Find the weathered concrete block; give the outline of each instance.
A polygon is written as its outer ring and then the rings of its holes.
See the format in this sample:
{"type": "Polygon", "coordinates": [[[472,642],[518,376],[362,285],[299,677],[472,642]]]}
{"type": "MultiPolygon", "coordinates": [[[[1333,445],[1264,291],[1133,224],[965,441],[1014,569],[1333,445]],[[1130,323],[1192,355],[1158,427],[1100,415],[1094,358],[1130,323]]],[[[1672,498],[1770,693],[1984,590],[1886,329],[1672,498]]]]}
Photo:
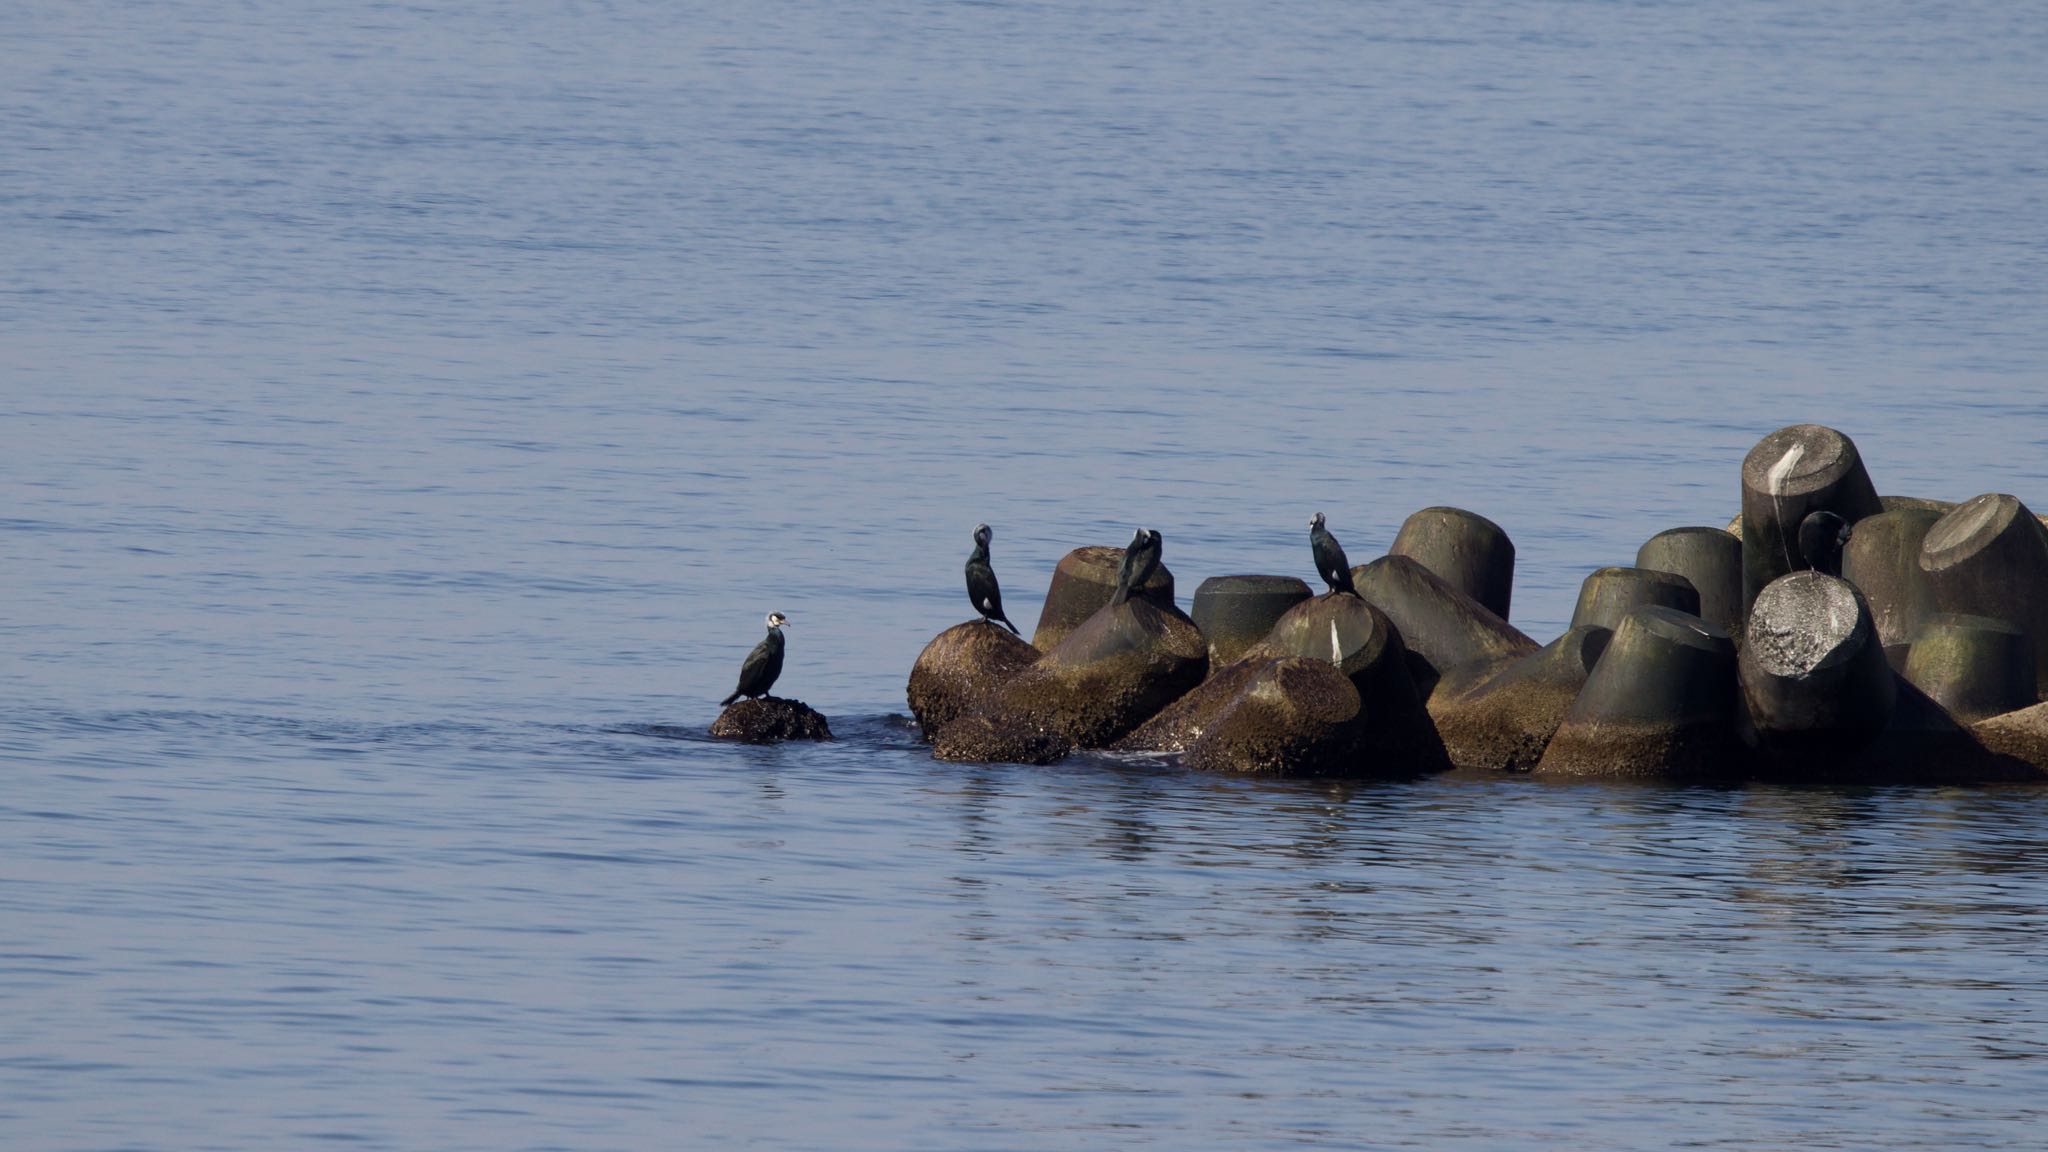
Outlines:
{"type": "Polygon", "coordinates": [[[1908,653],[1904,677],[1958,720],[1966,724],[2032,706],[2036,701],[2036,664],[2032,641],[2024,630],[2005,619],[1938,612],[1928,617],[1908,653]]]}
{"type": "Polygon", "coordinates": [[[1535,766],[1614,634],[1608,628],[1588,625],[1574,628],[1540,650],[1512,660],[1500,671],[1474,687],[1436,705],[1433,714],[1439,734],[1453,764],[1464,769],[1528,771],[1535,766]]]}
{"type": "Polygon", "coordinates": [[[1464,682],[1463,674],[1480,672],[1503,659],[1536,651],[1536,643],[1490,610],[1410,557],[1389,555],[1352,570],[1360,594],[1391,618],[1409,654],[1409,669],[1419,695],[1427,702],[1440,685],[1452,689],[1464,682]]]}
{"type": "Polygon", "coordinates": [[[1209,642],[1212,671],[1232,663],[1265,637],[1277,620],[1294,606],[1312,598],[1314,592],[1298,577],[1269,575],[1212,576],[1199,586],[1193,598],[1192,620],[1209,642]]]}
{"type": "Polygon", "coordinates": [[[1613,566],[1597,569],[1584,579],[1569,627],[1594,626],[1613,629],[1636,607],[1660,606],[1697,616],[1700,608],[1700,597],[1688,578],[1670,572],[1636,567],[1613,566]]]}
{"type": "Polygon", "coordinates": [[[1051,733],[1081,748],[1105,748],[1203,681],[1207,671],[1207,642],[1191,622],[1135,596],[1121,605],[1105,605],[1048,653],[988,697],[968,715],[986,714],[1017,730],[1051,733]]]}
{"type": "Polygon", "coordinates": [[[1696,616],[1656,605],[1633,610],[1615,631],[1534,768],[1534,775],[1547,778],[1650,778],[1692,780],[1737,778],[1748,764],[1736,724],[1736,654],[1731,636],[1696,616]]]}
{"type": "Polygon", "coordinates": [[[1740,681],[1750,723],[1763,747],[1795,767],[1852,759],[1887,724],[1896,696],[1895,682],[1866,603],[1852,584],[1817,572],[1802,571],[1778,578],[1760,593],[1752,607],[1740,661],[1740,681]]]}
{"type": "Polygon", "coordinates": [[[1055,763],[1070,753],[1073,744],[1062,735],[1019,718],[976,712],[959,717],[942,728],[933,742],[933,754],[936,759],[952,762],[977,763],[1014,763],[1040,765],[1055,763]]]}
{"type": "Polygon", "coordinates": [[[1460,508],[1437,506],[1419,510],[1405,520],[1387,554],[1411,557],[1505,621],[1509,619],[1516,551],[1508,535],[1491,520],[1460,508]]]}
{"type": "MultiPolygon", "coordinates": [[[[1087,546],[1072,550],[1058,562],[1031,643],[1042,652],[1050,652],[1074,629],[1108,603],[1114,593],[1125,549],[1119,547],[1087,546]]],[[[1165,611],[1180,614],[1174,604],[1174,581],[1170,571],[1162,562],[1134,593],[1165,611]]]]}
{"type": "Polygon", "coordinates": [[[2035,646],[2037,695],[2041,683],[2048,683],[2048,529],[2017,498],[2002,494],[1984,494],[1964,503],[1937,521],[1925,535],[1918,563],[1940,611],[2008,619],[2026,632],[2035,646]]]}
{"type": "Polygon", "coordinates": [[[766,696],[757,698],[743,698],[726,707],[709,729],[712,737],[747,743],[765,744],[791,740],[829,740],[833,739],[826,717],[797,700],[766,696]]]}
{"type": "Polygon", "coordinates": [[[1881,639],[1887,648],[1912,644],[1924,619],[1938,610],[1931,587],[1919,564],[1924,538],[1942,514],[1925,508],[1899,507],[1858,521],[1843,556],[1843,578],[1855,585],[1864,596],[1881,639]]]}
{"type": "Polygon", "coordinates": [[[1753,602],[1762,589],[1780,576],[1809,567],[1797,548],[1796,533],[1805,516],[1818,509],[1829,509],[1852,525],[1883,510],[1854,443],[1837,430],[1806,423],[1779,429],[1762,439],[1748,454],[1742,466],[1742,536],[1745,603],[1753,602]]]}
{"type": "Polygon", "coordinates": [[[925,740],[930,741],[949,722],[975,707],[1043,655],[1038,650],[1006,630],[982,619],[955,625],[936,636],[918,656],[907,685],[907,702],[925,740]]]}
{"type": "Polygon", "coordinates": [[[1206,770],[1288,775],[1362,775],[1370,768],[1360,755],[1358,736],[1364,724],[1363,705],[1353,684],[1336,666],[1324,659],[1293,657],[1259,662],[1249,680],[1222,705],[1187,750],[1186,764],[1206,770]]]}
{"type": "Polygon", "coordinates": [[[1727,530],[1710,527],[1680,527],[1658,533],[1640,547],[1636,560],[1636,568],[1675,574],[1692,584],[1699,602],[1697,615],[1738,639],[1743,625],[1745,603],[1742,591],[1741,539],[1727,530]]]}

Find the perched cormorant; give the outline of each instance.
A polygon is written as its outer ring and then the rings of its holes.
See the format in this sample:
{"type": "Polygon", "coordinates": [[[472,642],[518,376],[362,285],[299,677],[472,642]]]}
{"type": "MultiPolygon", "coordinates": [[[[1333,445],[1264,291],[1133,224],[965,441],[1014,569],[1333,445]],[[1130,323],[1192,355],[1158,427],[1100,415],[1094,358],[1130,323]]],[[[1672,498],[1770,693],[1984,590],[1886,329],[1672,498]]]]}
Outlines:
{"type": "Polygon", "coordinates": [[[1357,596],[1346,554],[1337,540],[1325,527],[1324,513],[1316,512],[1309,521],[1312,552],[1319,574],[1332,592],[1348,592],[1357,596]]]}
{"type": "Polygon", "coordinates": [[[1007,619],[1002,609],[999,585],[990,563],[989,544],[992,538],[992,530],[986,523],[976,525],[973,535],[976,547],[965,564],[965,580],[970,600],[986,623],[1000,622],[1014,634],[1021,635],[1015,625],[1007,619]]]}
{"type": "Polygon", "coordinates": [[[1836,513],[1822,509],[1809,513],[1801,522],[1798,531],[1799,549],[1809,568],[1825,575],[1840,577],[1843,551],[1852,534],[1851,526],[1836,513]]]}
{"type": "Polygon", "coordinates": [[[1126,548],[1120,565],[1117,587],[1111,598],[1111,604],[1122,604],[1135,592],[1140,591],[1159,566],[1163,547],[1162,537],[1157,530],[1137,529],[1130,543],[1126,548]]]}
{"type": "Polygon", "coordinates": [[[781,629],[789,625],[788,619],[780,612],[771,612],[766,616],[767,635],[749,654],[743,664],[736,690],[721,702],[721,706],[729,706],[742,696],[759,697],[766,695],[780,674],[784,657],[784,639],[781,629]]]}

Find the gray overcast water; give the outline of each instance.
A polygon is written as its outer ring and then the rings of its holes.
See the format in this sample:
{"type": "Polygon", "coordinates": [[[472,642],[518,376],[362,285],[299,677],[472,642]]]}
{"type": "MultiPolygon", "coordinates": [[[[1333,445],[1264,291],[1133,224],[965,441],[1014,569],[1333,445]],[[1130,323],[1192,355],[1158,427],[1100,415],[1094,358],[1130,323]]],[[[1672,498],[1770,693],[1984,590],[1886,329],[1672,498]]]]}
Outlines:
{"type": "Polygon", "coordinates": [[[935,764],[893,713],[923,642],[968,615],[959,566],[985,519],[1012,615],[1028,628],[1059,555],[1154,526],[1183,593],[1224,572],[1311,572],[1304,522],[1318,508],[1361,562],[1418,506],[1457,503],[1499,521],[1520,549],[1514,622],[1542,640],[1562,630],[1580,579],[1665,527],[1728,521],[1745,450],[1782,423],[1823,421],[1855,437],[1882,492],[1952,498],[2006,490],[2048,511],[2048,11],[2029,3],[650,3],[10,2],[0,14],[0,1142],[24,1150],[846,1148],[2039,1149],[2048,1126],[2048,797],[2035,790],[1562,789],[1502,778],[1362,787],[1244,782],[1096,756],[1045,769],[935,764]],[[793,617],[784,693],[832,715],[837,743],[749,750],[699,739],[771,608],[793,617]]]}

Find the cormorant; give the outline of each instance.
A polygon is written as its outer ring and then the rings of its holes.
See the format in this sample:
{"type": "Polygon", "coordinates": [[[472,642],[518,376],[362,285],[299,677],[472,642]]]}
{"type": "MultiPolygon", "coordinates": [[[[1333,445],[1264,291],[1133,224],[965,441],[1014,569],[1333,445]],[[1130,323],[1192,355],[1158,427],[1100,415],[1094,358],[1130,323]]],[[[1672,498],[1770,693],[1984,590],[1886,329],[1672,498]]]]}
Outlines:
{"type": "Polygon", "coordinates": [[[1126,548],[1120,565],[1117,587],[1111,598],[1111,605],[1124,603],[1132,594],[1141,590],[1159,566],[1163,547],[1162,537],[1157,530],[1137,529],[1130,543],[1126,548]]]}
{"type": "Polygon", "coordinates": [[[1346,554],[1334,536],[1326,530],[1324,514],[1317,511],[1309,521],[1312,552],[1319,574],[1332,592],[1348,592],[1357,596],[1346,554]]]}
{"type": "Polygon", "coordinates": [[[1821,509],[1809,513],[1800,523],[1797,534],[1800,551],[1810,569],[1829,576],[1840,577],[1843,550],[1853,534],[1851,527],[1842,517],[1831,511],[1821,509]]]}
{"type": "Polygon", "coordinates": [[[1001,605],[999,584],[990,564],[989,545],[992,538],[992,529],[983,522],[975,527],[973,537],[976,547],[965,564],[965,580],[970,600],[986,623],[1000,622],[1014,634],[1022,635],[1014,624],[1007,619],[1001,605]]]}
{"type": "Polygon", "coordinates": [[[771,612],[766,616],[767,635],[749,654],[743,664],[736,690],[721,702],[722,707],[729,706],[742,696],[759,697],[766,695],[780,674],[784,657],[784,639],[781,629],[789,625],[788,619],[780,612],[771,612]]]}

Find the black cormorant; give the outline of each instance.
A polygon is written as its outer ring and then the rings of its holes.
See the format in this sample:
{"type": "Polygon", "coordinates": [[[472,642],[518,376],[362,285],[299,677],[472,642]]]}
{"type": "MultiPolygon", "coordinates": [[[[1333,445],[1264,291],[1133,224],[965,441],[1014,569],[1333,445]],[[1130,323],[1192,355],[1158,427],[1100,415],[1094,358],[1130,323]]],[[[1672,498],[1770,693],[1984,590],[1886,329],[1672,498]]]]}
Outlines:
{"type": "Polygon", "coordinates": [[[1117,587],[1111,598],[1111,604],[1122,604],[1133,594],[1140,591],[1159,566],[1163,547],[1162,537],[1157,531],[1142,528],[1135,531],[1132,541],[1126,548],[1120,565],[1117,587]]]}
{"type": "Polygon", "coordinates": [[[1801,522],[1797,531],[1799,549],[1808,567],[1825,575],[1840,577],[1843,551],[1852,534],[1851,526],[1840,516],[1831,511],[1823,509],[1811,512],[1801,522]]]}
{"type": "Polygon", "coordinates": [[[1007,619],[1002,609],[999,585],[990,563],[989,546],[993,531],[984,523],[976,526],[972,535],[976,545],[965,566],[966,585],[971,602],[987,623],[1000,622],[1014,634],[1021,635],[1015,625],[1007,619]]]}
{"type": "Polygon", "coordinates": [[[784,639],[781,629],[789,625],[787,618],[779,612],[772,612],[766,616],[767,635],[749,654],[743,664],[736,690],[721,702],[721,706],[729,706],[742,696],[759,697],[766,695],[780,674],[784,658],[784,639]]]}
{"type": "Polygon", "coordinates": [[[1320,576],[1332,592],[1348,592],[1357,596],[1346,554],[1337,540],[1325,527],[1325,518],[1321,512],[1316,512],[1309,522],[1313,556],[1320,576]]]}

